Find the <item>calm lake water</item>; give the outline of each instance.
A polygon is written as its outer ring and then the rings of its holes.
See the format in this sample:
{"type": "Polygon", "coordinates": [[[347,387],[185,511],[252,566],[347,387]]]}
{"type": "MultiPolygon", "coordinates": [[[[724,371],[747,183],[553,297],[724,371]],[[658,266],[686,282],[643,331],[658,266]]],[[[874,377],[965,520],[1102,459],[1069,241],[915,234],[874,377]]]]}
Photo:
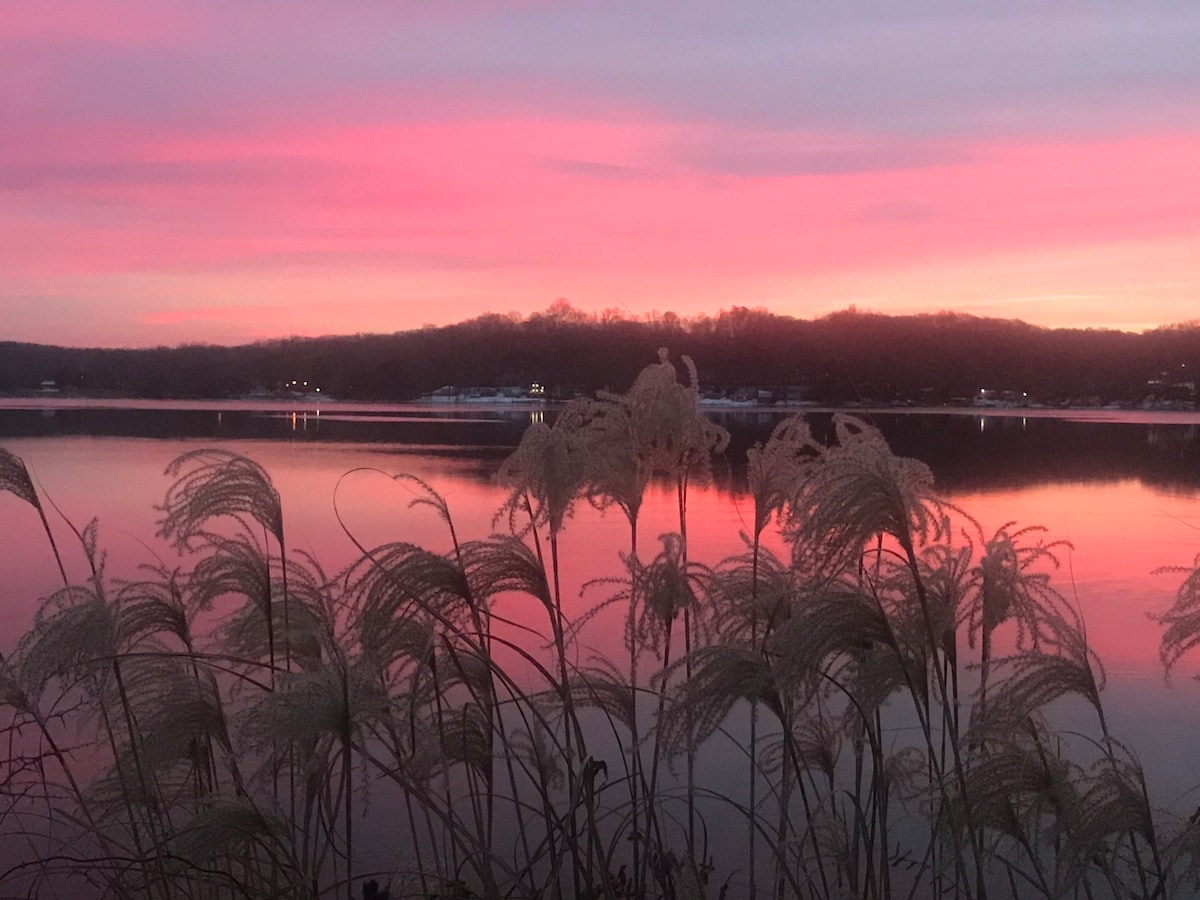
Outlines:
{"type": "MultiPolygon", "coordinates": [[[[1200,416],[1183,414],[1069,413],[1060,416],[962,413],[872,413],[870,419],[886,434],[895,452],[927,461],[947,497],[977,518],[988,535],[1007,522],[1046,526],[1048,539],[1070,540],[1054,583],[1083,610],[1090,640],[1107,667],[1106,699],[1114,732],[1134,746],[1151,774],[1155,802],[1187,814],[1199,803],[1200,760],[1192,750],[1200,736],[1200,655],[1184,659],[1168,687],[1158,658],[1159,626],[1148,617],[1168,609],[1183,574],[1153,574],[1158,567],[1191,564],[1200,546],[1200,416]]],[[[115,407],[0,400],[0,445],[24,459],[40,488],[77,527],[97,516],[110,575],[129,575],[157,558],[178,565],[175,554],[155,538],[157,511],[168,485],[162,470],[177,454],[215,445],[251,456],[268,470],[281,493],[290,544],[313,554],[332,572],[358,555],[334,515],[366,546],[402,539],[437,550],[449,547],[445,528],[426,511],[407,508],[412,492],[386,477],[401,472],[421,477],[447,497],[461,538],[484,537],[493,531],[493,515],[505,496],[493,475],[531,421],[552,420],[554,410],[364,405],[177,404],[123,403],[115,407]]],[[[743,549],[739,535],[752,520],[752,507],[741,486],[745,448],[769,435],[778,414],[740,411],[712,414],[733,433],[732,447],[716,465],[712,484],[695,490],[689,503],[690,556],[712,564],[743,549]]],[[[11,495],[0,495],[0,599],[0,648],[11,649],[30,621],[38,599],[61,583],[35,513],[11,495]]],[[[580,613],[602,597],[593,591],[579,596],[585,581],[621,573],[618,553],[627,543],[627,526],[620,514],[601,515],[585,505],[568,524],[562,539],[567,595],[580,613]]],[[[676,529],[674,496],[661,487],[652,492],[639,527],[645,556],[657,534],[676,529]]],[[[84,564],[61,517],[49,514],[72,575],[83,578],[84,564]]],[[[601,633],[592,639],[601,652],[620,635],[601,633]]],[[[810,414],[816,432],[828,427],[829,414],[810,414]]]]}

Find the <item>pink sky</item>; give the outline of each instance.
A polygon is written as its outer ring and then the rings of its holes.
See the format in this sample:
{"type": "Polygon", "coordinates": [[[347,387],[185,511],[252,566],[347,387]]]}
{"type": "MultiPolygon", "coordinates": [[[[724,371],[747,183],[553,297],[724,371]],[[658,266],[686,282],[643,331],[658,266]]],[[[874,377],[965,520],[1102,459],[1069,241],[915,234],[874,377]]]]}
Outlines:
{"type": "Polygon", "coordinates": [[[491,311],[529,313],[563,297],[582,310],[672,311],[688,316],[742,304],[806,318],[855,305],[892,314],[954,309],[1054,326],[1148,328],[1200,315],[1200,6],[1014,2],[987,13],[926,0],[875,6],[827,3],[628,0],[370,4],[19,0],[0,19],[0,340],[108,346],[247,341],[291,335],[392,331],[453,322],[491,311]]]}

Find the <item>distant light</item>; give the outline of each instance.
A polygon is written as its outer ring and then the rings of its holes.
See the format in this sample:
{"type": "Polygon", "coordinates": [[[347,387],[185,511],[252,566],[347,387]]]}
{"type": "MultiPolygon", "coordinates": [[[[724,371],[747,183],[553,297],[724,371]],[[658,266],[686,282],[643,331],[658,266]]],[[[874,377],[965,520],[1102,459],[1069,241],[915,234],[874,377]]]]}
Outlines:
{"type": "Polygon", "coordinates": [[[316,392],[320,392],[322,388],[318,387],[314,389],[316,392]]]}

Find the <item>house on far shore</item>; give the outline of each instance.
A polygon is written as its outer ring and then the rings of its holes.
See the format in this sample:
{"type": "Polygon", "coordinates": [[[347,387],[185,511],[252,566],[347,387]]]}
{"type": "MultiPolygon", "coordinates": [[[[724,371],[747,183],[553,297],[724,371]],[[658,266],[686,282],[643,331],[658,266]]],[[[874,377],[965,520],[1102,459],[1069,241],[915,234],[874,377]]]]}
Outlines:
{"type": "Polygon", "coordinates": [[[39,389],[41,393],[58,393],[60,389],[58,387],[56,381],[51,379],[41,381],[39,389]]]}
{"type": "Polygon", "coordinates": [[[446,385],[426,395],[423,399],[437,403],[476,403],[491,404],[541,402],[546,400],[547,389],[542,383],[536,382],[527,387],[511,385],[498,387],[482,386],[459,388],[452,385],[446,385]]]}

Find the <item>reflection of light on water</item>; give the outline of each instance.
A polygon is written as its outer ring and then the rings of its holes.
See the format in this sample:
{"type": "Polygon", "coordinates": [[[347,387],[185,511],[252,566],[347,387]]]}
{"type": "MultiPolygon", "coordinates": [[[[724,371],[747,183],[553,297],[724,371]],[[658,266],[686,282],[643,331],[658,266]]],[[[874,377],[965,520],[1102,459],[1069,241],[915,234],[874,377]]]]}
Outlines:
{"type": "Polygon", "coordinates": [[[986,418],[981,416],[979,420],[979,430],[982,434],[985,430],[985,426],[986,418]]]}
{"type": "Polygon", "coordinates": [[[544,410],[532,410],[529,414],[529,418],[530,424],[536,424],[544,422],[544,410]]]}

